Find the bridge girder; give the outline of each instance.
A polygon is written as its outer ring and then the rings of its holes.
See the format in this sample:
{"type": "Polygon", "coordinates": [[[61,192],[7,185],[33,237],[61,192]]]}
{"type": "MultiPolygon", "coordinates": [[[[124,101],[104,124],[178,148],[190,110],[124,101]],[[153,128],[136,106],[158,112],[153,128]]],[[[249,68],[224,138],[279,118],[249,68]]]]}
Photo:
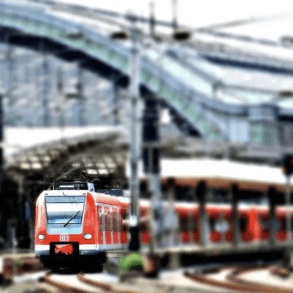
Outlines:
{"type": "MultiPolygon", "coordinates": [[[[38,51],[41,45],[43,51],[49,52],[62,59],[68,61],[75,61],[80,62],[80,66],[104,77],[110,79],[114,76],[118,76],[118,81],[120,87],[127,87],[129,82],[129,71],[131,50],[117,42],[106,37],[86,27],[60,18],[42,9],[31,9],[27,6],[25,11],[17,9],[17,5],[12,5],[1,3],[0,22],[2,29],[2,37],[0,41],[4,42],[9,40],[10,44],[27,47],[38,51]]],[[[196,105],[190,104],[184,94],[186,85],[169,74],[164,74],[160,81],[161,88],[160,97],[174,112],[184,119],[190,130],[189,133],[195,135],[205,135],[215,138],[221,138],[222,134],[220,129],[209,119],[204,114],[196,105]]],[[[157,64],[146,58],[142,58],[141,63],[140,77],[141,83],[141,93],[144,89],[150,92],[155,93],[158,87],[157,64]]]]}

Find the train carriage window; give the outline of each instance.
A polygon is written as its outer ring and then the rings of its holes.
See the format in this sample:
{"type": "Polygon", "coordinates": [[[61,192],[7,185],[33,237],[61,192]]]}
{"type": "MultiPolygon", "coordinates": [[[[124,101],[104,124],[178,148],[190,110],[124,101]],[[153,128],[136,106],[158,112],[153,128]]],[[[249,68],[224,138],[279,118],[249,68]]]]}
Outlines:
{"type": "Polygon", "coordinates": [[[246,217],[240,217],[240,229],[241,233],[245,232],[247,229],[248,221],[246,217]]]}
{"type": "Polygon", "coordinates": [[[104,231],[105,230],[104,215],[102,210],[102,206],[98,206],[98,214],[100,225],[100,231],[104,231]]]}
{"type": "Polygon", "coordinates": [[[212,232],[216,231],[215,230],[216,219],[214,218],[209,218],[209,224],[211,233],[212,232]]]}
{"type": "Polygon", "coordinates": [[[106,221],[106,231],[110,231],[110,212],[108,209],[105,213],[106,221]]]}
{"type": "MultiPolygon", "coordinates": [[[[287,218],[286,217],[281,220],[281,225],[284,231],[287,231],[287,218]]],[[[291,232],[293,229],[293,220],[291,217],[291,232]]]]}
{"type": "Polygon", "coordinates": [[[122,230],[123,232],[127,232],[128,229],[127,224],[127,215],[126,210],[123,209],[121,212],[122,214],[122,230]]]}
{"type": "Polygon", "coordinates": [[[117,232],[120,232],[121,230],[121,217],[119,209],[117,209],[116,218],[117,228],[117,232]]]}
{"type": "Polygon", "coordinates": [[[280,229],[280,223],[278,219],[274,218],[273,225],[274,225],[274,229],[275,231],[279,231],[280,229]]]}
{"type": "Polygon", "coordinates": [[[109,217],[109,231],[113,231],[113,212],[112,208],[110,208],[109,217]]]}
{"type": "Polygon", "coordinates": [[[113,231],[116,232],[117,232],[117,208],[113,213],[113,231]]]}
{"type": "Polygon", "coordinates": [[[264,232],[269,232],[270,223],[270,219],[268,218],[261,218],[261,225],[264,232]]]}
{"type": "Polygon", "coordinates": [[[180,231],[187,231],[188,227],[187,222],[187,217],[180,217],[179,220],[179,225],[180,231]]]}
{"type": "Polygon", "coordinates": [[[196,225],[195,221],[195,217],[194,219],[193,215],[191,211],[188,213],[187,226],[189,232],[195,231],[194,230],[196,225]]]}
{"type": "Polygon", "coordinates": [[[193,228],[193,232],[199,232],[199,223],[198,218],[194,217],[193,217],[194,224],[193,228]]]}

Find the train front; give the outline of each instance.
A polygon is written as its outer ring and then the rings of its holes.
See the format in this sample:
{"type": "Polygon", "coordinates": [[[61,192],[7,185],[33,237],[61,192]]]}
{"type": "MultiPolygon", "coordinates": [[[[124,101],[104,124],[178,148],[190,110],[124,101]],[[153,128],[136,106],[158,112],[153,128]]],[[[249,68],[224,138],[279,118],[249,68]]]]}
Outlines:
{"type": "Polygon", "coordinates": [[[56,190],[50,190],[42,193],[37,200],[36,209],[35,236],[35,252],[46,267],[63,264],[76,263],[96,253],[95,248],[95,240],[94,221],[93,212],[91,208],[94,204],[92,196],[84,190],[72,190],[68,191],[56,190]]]}

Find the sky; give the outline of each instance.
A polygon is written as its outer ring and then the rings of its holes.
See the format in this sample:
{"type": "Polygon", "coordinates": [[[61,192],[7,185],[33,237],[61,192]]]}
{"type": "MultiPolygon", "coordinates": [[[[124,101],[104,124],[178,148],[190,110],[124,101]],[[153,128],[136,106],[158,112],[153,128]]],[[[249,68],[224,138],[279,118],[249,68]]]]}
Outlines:
{"type": "MultiPolygon", "coordinates": [[[[212,24],[221,23],[233,20],[265,16],[276,14],[289,13],[292,19],[293,17],[293,1],[283,0],[274,1],[254,0],[248,0],[244,1],[238,0],[205,0],[201,1],[191,0],[153,0],[155,4],[155,14],[158,19],[170,21],[172,20],[172,5],[173,1],[177,1],[177,8],[179,24],[190,26],[195,28],[198,27],[207,26],[212,24]]],[[[99,8],[118,11],[119,12],[126,12],[130,10],[140,15],[147,16],[149,15],[150,0],[106,0],[57,0],[60,1],[70,3],[80,4],[95,8],[99,8]]]]}

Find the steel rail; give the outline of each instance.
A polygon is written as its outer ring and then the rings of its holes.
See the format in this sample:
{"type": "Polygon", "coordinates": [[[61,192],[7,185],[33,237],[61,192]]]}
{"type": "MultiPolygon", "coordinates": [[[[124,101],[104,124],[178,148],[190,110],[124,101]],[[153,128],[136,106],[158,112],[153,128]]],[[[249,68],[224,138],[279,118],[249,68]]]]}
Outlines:
{"type": "Polygon", "coordinates": [[[47,274],[46,274],[44,278],[45,283],[46,283],[61,290],[66,292],[67,293],[89,293],[94,291],[91,291],[79,288],[72,285],[66,284],[66,283],[54,280],[51,278],[50,277],[54,274],[51,272],[47,274]]]}
{"type": "Polygon", "coordinates": [[[262,284],[258,282],[249,281],[236,277],[242,274],[246,273],[250,271],[260,270],[264,268],[262,265],[262,267],[254,267],[246,268],[240,267],[234,269],[231,273],[226,276],[227,281],[214,280],[206,276],[202,273],[193,273],[185,272],[185,276],[195,281],[214,286],[227,289],[234,290],[242,292],[252,292],[275,293],[292,293],[293,289],[266,284],[262,284]]]}
{"type": "MultiPolygon", "coordinates": [[[[232,273],[227,276],[227,279],[233,282],[249,286],[258,286],[256,287],[261,288],[265,291],[263,292],[279,292],[293,293],[293,289],[286,288],[273,285],[265,284],[254,281],[251,281],[245,280],[239,277],[239,276],[252,270],[254,270],[250,268],[242,269],[244,268],[241,268],[234,270],[232,273]]],[[[257,269],[260,270],[264,268],[265,267],[261,267],[257,269]]]]}

